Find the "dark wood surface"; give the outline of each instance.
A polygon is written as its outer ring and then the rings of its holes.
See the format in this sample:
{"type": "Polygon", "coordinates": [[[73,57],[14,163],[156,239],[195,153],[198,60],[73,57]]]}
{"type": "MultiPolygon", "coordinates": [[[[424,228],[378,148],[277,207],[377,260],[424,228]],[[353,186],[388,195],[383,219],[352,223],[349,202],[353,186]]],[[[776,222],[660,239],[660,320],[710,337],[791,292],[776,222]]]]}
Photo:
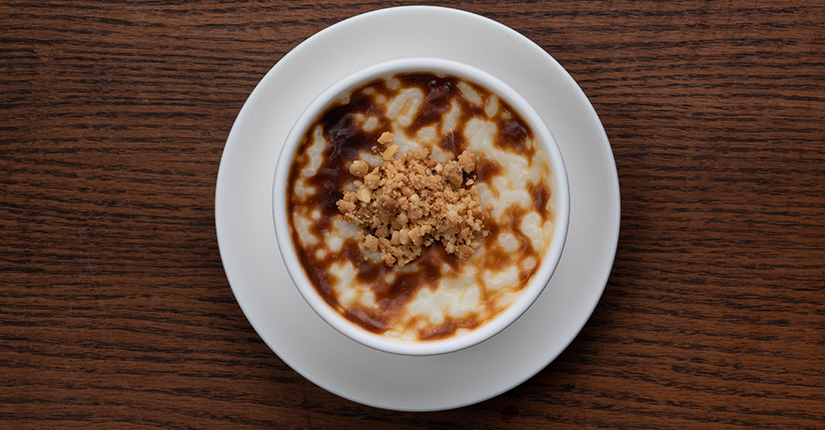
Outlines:
{"type": "Polygon", "coordinates": [[[489,401],[456,410],[428,413],[401,413],[370,408],[335,396],[305,380],[268,349],[245,319],[225,278],[214,232],[214,192],[219,162],[228,132],[246,97],[273,64],[311,34],[351,16],[398,2],[304,1],[2,1],[0,9],[0,428],[106,427],[215,428],[588,428],[825,428],[825,45],[825,5],[820,1],[575,1],[535,2],[467,1],[454,6],[498,20],[531,38],[559,60],[583,88],[602,119],[616,157],[622,192],[622,227],[616,261],[602,300],[581,334],[558,359],[526,383],[489,401]]]}

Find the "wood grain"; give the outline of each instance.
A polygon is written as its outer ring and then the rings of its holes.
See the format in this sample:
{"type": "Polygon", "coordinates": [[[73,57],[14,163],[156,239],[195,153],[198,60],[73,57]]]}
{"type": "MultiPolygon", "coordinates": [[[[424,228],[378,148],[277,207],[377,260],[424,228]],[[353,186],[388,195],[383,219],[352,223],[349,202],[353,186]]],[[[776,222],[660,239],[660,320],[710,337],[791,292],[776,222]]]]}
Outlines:
{"type": "Polygon", "coordinates": [[[306,1],[71,1],[9,1],[0,4],[0,403],[0,428],[102,427],[109,428],[533,428],[822,428],[825,420],[825,7],[820,1],[512,1],[434,2],[482,14],[524,33],[560,61],[582,87],[602,119],[615,153],[622,191],[622,230],[614,268],[603,298],[584,330],[558,359],[528,382],[494,399],[457,410],[429,413],[400,413],[369,408],[340,398],[301,378],[263,344],[238,307],[224,275],[215,236],[213,207],[216,175],[225,139],[244,100],[271,66],[306,37],[352,15],[402,2],[306,1]]]}

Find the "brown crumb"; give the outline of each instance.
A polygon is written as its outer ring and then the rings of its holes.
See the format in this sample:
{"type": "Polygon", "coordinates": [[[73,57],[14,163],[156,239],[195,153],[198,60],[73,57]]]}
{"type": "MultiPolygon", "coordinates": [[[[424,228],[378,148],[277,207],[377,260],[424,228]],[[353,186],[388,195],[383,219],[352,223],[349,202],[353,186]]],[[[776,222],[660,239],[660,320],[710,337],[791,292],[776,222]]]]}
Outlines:
{"type": "Polygon", "coordinates": [[[355,176],[360,178],[365,176],[369,170],[369,165],[365,162],[361,160],[355,160],[351,165],[349,170],[351,174],[355,176]]]}
{"type": "Polygon", "coordinates": [[[481,244],[480,239],[490,235],[484,223],[493,207],[489,203],[483,206],[471,179],[464,182],[464,173],[472,173],[476,166],[476,156],[466,150],[455,160],[437,164],[429,155],[429,150],[423,149],[416,153],[408,151],[398,158],[392,158],[398,153],[398,145],[392,145],[384,151],[384,163],[370,171],[369,166],[353,163],[349,172],[359,179],[353,181],[353,187],[346,191],[337,205],[345,220],[364,227],[371,232],[358,235],[358,246],[363,251],[380,252],[382,261],[388,265],[404,266],[419,256],[425,247],[440,241],[447,252],[465,261],[481,244]]]}
{"type": "Polygon", "coordinates": [[[459,155],[458,160],[464,172],[470,173],[475,170],[476,164],[476,156],[472,153],[465,150],[459,155]]]}
{"type": "Polygon", "coordinates": [[[389,132],[383,132],[379,138],[377,140],[379,144],[385,145],[390,143],[394,141],[394,137],[393,133],[389,132]]]}
{"type": "Polygon", "coordinates": [[[441,175],[445,177],[452,185],[456,187],[460,187],[463,181],[463,175],[462,170],[459,164],[454,162],[452,163],[447,163],[442,170],[441,175]]]}
{"type": "Polygon", "coordinates": [[[382,158],[386,161],[390,160],[398,153],[399,149],[400,148],[396,145],[390,145],[382,154],[382,158]]]}

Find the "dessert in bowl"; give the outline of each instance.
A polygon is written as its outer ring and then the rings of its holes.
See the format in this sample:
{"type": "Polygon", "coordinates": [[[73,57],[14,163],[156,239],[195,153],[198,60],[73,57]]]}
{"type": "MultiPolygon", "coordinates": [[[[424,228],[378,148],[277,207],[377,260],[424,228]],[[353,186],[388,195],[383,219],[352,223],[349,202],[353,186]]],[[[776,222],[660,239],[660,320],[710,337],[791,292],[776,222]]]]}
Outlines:
{"type": "Polygon", "coordinates": [[[386,352],[413,355],[443,354],[467,348],[494,336],[522,315],[543,291],[559,262],[566,237],[570,204],[566,172],[560,152],[547,125],[525,99],[505,83],[480,69],[453,61],[434,58],[406,58],[380,63],[350,74],[321,93],[302,113],[287,137],[276,167],[273,192],[273,215],[278,243],[288,272],[304,299],[320,317],[341,333],[362,344],[386,352]]]}

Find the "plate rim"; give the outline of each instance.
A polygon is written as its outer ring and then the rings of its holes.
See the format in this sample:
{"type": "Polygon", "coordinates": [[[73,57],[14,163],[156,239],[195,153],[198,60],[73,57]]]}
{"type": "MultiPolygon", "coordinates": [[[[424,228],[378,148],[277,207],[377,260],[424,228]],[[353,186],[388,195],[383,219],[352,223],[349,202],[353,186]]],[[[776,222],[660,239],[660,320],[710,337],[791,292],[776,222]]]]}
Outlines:
{"type": "Polygon", "coordinates": [[[595,110],[583,91],[564,68],[551,56],[536,44],[515,30],[489,18],[470,12],[458,9],[436,6],[399,6],[375,10],[350,17],[323,29],[306,39],[281,58],[266,74],[251,93],[238,114],[228,136],[221,159],[215,193],[215,213],[216,231],[220,253],[227,279],[240,307],[247,319],[261,338],[276,355],[299,374],[320,387],[341,397],[370,406],[386,409],[404,411],[432,411],[456,408],[480,402],[501,394],[521,384],[538,373],[554,360],[568,347],[591,317],[606,287],[614,260],[619,238],[620,222],[620,192],[614,157],[605,130],[595,110]],[[252,317],[245,306],[239,281],[234,282],[226,262],[229,256],[225,255],[227,251],[226,238],[222,238],[223,210],[219,209],[220,202],[225,200],[223,183],[227,174],[224,163],[228,163],[227,150],[231,150],[240,120],[248,114],[247,110],[252,108],[251,100],[259,95],[266,82],[274,76],[274,72],[297,56],[307,43],[344,26],[355,26],[386,14],[403,13],[408,10],[412,10],[436,13],[461,14],[467,19],[479,19],[487,25],[494,25],[532,45],[559,67],[568,81],[584,98],[586,105],[595,117],[605,147],[613,169],[612,174],[614,189],[610,191],[616,199],[614,227],[615,235],[608,243],[612,256],[603,280],[597,282],[600,286],[594,300],[570,339],[566,340],[561,348],[545,360],[544,364],[529,372],[522,378],[517,378],[510,384],[485,395],[473,399],[442,406],[408,408],[389,405],[356,396],[341,390],[315,377],[301,365],[285,358],[282,351],[268,340],[256,318],[252,317]]]}

